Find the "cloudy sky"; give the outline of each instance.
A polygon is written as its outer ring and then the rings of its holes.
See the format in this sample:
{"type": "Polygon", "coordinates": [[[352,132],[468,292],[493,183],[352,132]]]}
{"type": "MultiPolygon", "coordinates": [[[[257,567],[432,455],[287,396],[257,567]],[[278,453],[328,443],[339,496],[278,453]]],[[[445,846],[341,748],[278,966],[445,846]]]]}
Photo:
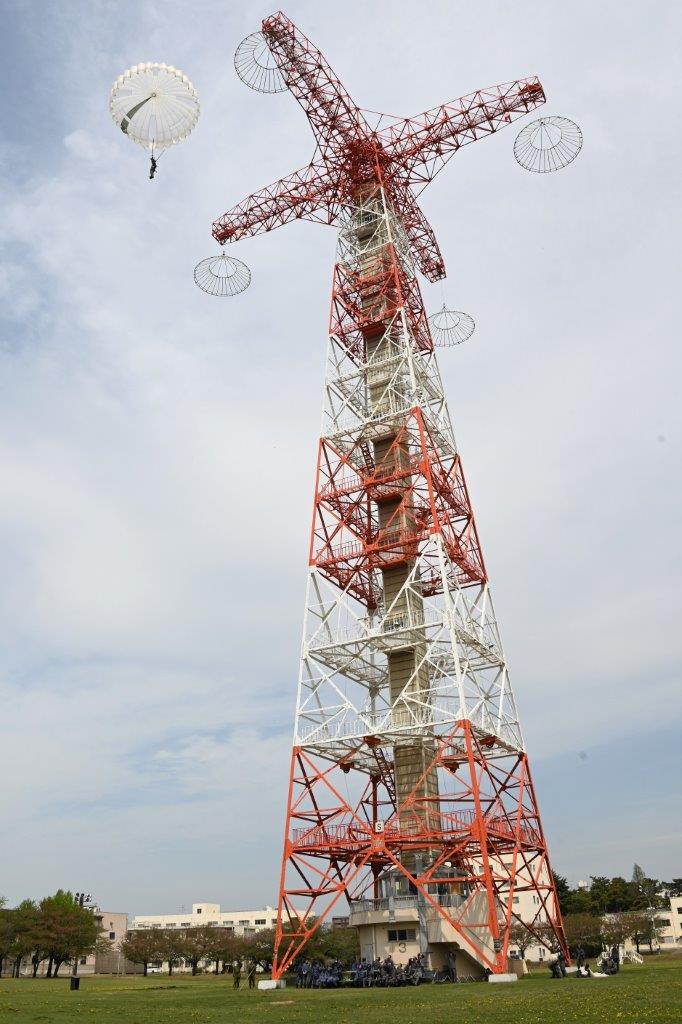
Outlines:
{"type": "MultiPolygon", "coordinates": [[[[252,190],[308,162],[313,147],[307,122],[291,96],[249,92],[233,73],[233,49],[270,11],[249,0],[0,0],[4,122],[0,153],[0,769],[0,891],[13,901],[63,887],[85,888],[110,910],[173,912],[197,899],[236,909],[275,900],[300,634],[334,231],[302,223],[238,245],[253,274],[252,288],[235,300],[211,300],[193,286],[192,267],[214,251],[210,222],[252,190]],[[117,132],[108,112],[108,89],[121,70],[144,59],[172,62],[192,77],[202,101],[202,117],[191,139],[163,158],[156,181],[148,181],[146,155],[117,132]]],[[[449,267],[445,286],[423,286],[430,310],[446,301],[478,321],[472,343],[442,355],[441,364],[475,507],[555,866],[574,881],[595,874],[630,874],[635,860],[656,877],[680,875],[680,479],[679,230],[681,142],[675,126],[677,5],[623,2],[421,2],[337,4],[291,0],[287,12],[323,50],[360,106],[408,115],[490,84],[538,73],[549,97],[546,112],[574,117],[586,136],[582,156],[560,175],[535,176],[513,162],[514,127],[460,153],[422,198],[449,267]]]]}

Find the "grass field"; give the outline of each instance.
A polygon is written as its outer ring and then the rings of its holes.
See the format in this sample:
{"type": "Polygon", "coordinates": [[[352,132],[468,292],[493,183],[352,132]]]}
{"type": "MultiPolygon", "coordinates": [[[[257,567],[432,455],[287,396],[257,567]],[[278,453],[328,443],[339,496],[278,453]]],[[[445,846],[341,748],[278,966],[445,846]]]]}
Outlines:
{"type": "Polygon", "coordinates": [[[297,991],[294,987],[278,992],[234,991],[229,977],[177,977],[82,978],[80,992],[70,992],[68,978],[54,980],[4,979],[0,983],[0,1021],[4,1024],[95,1022],[130,1024],[274,1024],[282,1022],[320,1024],[484,1024],[557,1024],[568,1022],[623,1024],[679,1024],[682,1019],[682,961],[661,958],[639,967],[627,966],[614,978],[579,981],[571,977],[556,982],[538,973],[514,985],[428,985],[415,988],[324,991],[297,991]]]}

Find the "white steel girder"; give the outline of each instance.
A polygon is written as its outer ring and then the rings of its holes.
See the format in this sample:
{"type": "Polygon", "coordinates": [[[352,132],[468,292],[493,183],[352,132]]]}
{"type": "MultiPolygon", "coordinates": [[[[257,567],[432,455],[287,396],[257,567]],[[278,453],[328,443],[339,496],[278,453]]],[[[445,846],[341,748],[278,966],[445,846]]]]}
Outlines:
{"type": "MultiPolygon", "coordinates": [[[[488,582],[462,584],[441,530],[436,525],[418,537],[418,550],[398,591],[386,598],[380,570],[370,570],[377,607],[370,612],[348,589],[331,580],[313,558],[308,580],[294,738],[294,743],[334,759],[357,747],[359,738],[373,736],[390,746],[400,737],[436,735],[463,718],[487,735],[496,737],[501,751],[523,751],[523,741],[488,582]],[[407,649],[414,651],[414,667],[398,695],[389,696],[388,655],[407,649]],[[422,580],[437,577],[439,585],[425,594],[422,580]]],[[[405,424],[418,409],[435,458],[446,464],[458,455],[434,349],[416,344],[414,318],[403,304],[382,320],[379,339],[370,352],[352,351],[345,336],[330,333],[321,435],[344,461],[343,477],[334,480],[333,493],[337,499],[354,493],[372,468],[372,446],[403,431],[402,451],[406,460],[424,457],[415,429],[405,424]]],[[[336,273],[357,274],[373,256],[392,244],[409,279],[416,282],[404,231],[381,194],[375,194],[348,216],[339,233],[336,273]]],[[[339,521],[340,551],[348,560],[361,550],[366,539],[339,521]]],[[[378,529],[376,505],[368,518],[374,530],[378,529]]]]}

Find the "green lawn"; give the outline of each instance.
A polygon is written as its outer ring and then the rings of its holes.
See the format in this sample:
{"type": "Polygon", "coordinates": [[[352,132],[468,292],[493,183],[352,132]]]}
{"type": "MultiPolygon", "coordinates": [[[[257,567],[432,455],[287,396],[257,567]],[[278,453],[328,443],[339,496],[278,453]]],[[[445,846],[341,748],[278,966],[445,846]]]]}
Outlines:
{"type": "Polygon", "coordinates": [[[194,978],[178,977],[82,978],[80,992],[70,992],[68,978],[54,980],[4,979],[0,982],[0,1021],[4,1024],[99,1022],[115,1024],[241,1024],[279,1022],[322,1024],[509,1024],[562,1024],[566,1022],[621,1024],[679,1024],[682,1019],[682,961],[659,958],[639,967],[627,966],[614,978],[579,981],[571,977],[556,982],[539,973],[512,985],[427,985],[416,988],[324,991],[297,991],[294,987],[278,992],[233,991],[230,978],[206,976],[194,978]]]}

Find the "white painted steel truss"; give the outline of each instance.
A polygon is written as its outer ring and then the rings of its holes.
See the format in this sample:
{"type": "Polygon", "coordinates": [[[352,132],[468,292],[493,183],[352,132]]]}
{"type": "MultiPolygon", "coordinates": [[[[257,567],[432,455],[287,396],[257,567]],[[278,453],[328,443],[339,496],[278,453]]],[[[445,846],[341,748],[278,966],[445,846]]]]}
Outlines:
{"type": "MultiPolygon", "coordinates": [[[[377,608],[371,611],[354,596],[350,584],[343,589],[326,573],[323,555],[311,567],[308,580],[294,743],[337,761],[357,748],[362,737],[374,736],[389,747],[409,735],[424,737],[445,733],[457,721],[466,719],[488,736],[496,736],[500,751],[523,751],[523,741],[488,582],[463,580],[444,529],[417,530],[408,538],[416,554],[398,591],[386,597],[381,569],[368,568],[377,608]],[[414,650],[414,668],[398,696],[390,697],[388,656],[404,650],[414,650]]],[[[381,490],[381,467],[371,464],[372,446],[401,432],[401,455],[411,473],[409,486],[420,495],[419,465],[424,456],[424,436],[436,465],[451,465],[458,453],[435,355],[428,343],[427,319],[405,303],[383,320],[383,336],[368,355],[350,349],[348,334],[329,337],[322,438],[343,459],[343,471],[332,483],[338,501],[356,493],[373,472],[374,496],[381,490]],[[419,410],[423,431],[415,422],[419,410]]],[[[421,305],[421,299],[403,230],[378,192],[348,216],[339,233],[337,272],[352,277],[391,244],[421,305]]],[[[339,523],[334,557],[353,558],[366,542],[346,523],[339,523]]],[[[374,533],[382,539],[375,502],[368,516],[374,533]]]]}

